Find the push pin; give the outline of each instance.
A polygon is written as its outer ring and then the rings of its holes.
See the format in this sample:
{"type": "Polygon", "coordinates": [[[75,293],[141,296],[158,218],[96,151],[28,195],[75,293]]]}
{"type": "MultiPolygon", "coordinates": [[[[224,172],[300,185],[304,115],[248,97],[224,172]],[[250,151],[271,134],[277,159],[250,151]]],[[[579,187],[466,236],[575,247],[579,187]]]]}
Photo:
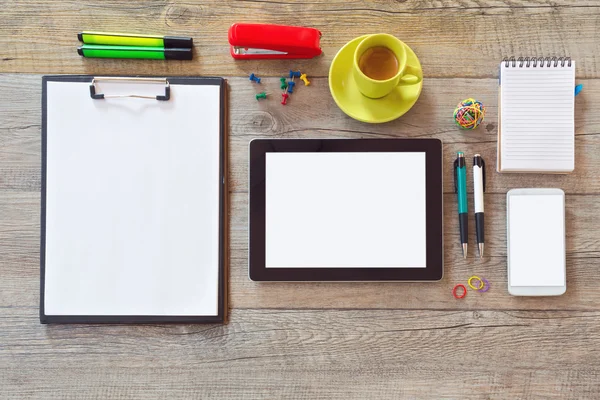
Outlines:
{"type": "Polygon", "coordinates": [[[310,81],[307,79],[307,75],[305,74],[301,74],[299,79],[303,81],[305,86],[309,86],[310,85],[310,81]]]}
{"type": "Polygon", "coordinates": [[[302,76],[300,71],[294,71],[290,70],[289,73],[289,78],[293,80],[294,78],[302,76]]]}
{"type": "Polygon", "coordinates": [[[285,90],[287,87],[287,85],[286,78],[282,77],[281,79],[280,77],[281,87],[280,85],[281,90],[285,90]]]}
{"type": "Polygon", "coordinates": [[[254,73],[251,73],[249,77],[249,80],[258,83],[256,84],[260,84],[261,82],[261,78],[256,76],[254,73]]]}
{"type": "Polygon", "coordinates": [[[286,84],[288,85],[287,92],[289,93],[293,93],[294,85],[295,87],[295,82],[291,81],[290,81],[286,84]]]}
{"type": "Polygon", "coordinates": [[[288,104],[287,103],[287,99],[288,101],[289,94],[284,92],[283,94],[282,92],[282,100],[281,104],[284,105],[288,104]]]}
{"type": "Polygon", "coordinates": [[[263,93],[259,93],[255,95],[256,99],[257,100],[262,99],[266,99],[267,97],[267,96],[266,92],[261,92],[263,93]]]}

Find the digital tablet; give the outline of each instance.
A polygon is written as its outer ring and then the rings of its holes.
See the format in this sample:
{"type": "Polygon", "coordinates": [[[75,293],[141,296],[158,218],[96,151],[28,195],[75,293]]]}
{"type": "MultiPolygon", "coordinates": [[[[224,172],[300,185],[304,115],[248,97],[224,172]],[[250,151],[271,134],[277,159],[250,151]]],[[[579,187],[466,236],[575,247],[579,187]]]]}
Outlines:
{"type": "Polygon", "coordinates": [[[249,145],[249,278],[255,281],[433,281],[442,279],[443,273],[442,143],[436,139],[254,139],[249,145]]]}

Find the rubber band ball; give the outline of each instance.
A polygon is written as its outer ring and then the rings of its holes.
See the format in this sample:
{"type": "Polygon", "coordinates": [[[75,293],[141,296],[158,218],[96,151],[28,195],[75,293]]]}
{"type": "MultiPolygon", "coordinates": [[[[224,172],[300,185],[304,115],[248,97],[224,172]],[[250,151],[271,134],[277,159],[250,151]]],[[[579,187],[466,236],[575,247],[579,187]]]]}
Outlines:
{"type": "Polygon", "coordinates": [[[484,119],[485,113],[485,106],[479,101],[473,98],[469,98],[459,102],[454,112],[454,118],[455,122],[461,129],[472,130],[478,127],[484,119]]]}

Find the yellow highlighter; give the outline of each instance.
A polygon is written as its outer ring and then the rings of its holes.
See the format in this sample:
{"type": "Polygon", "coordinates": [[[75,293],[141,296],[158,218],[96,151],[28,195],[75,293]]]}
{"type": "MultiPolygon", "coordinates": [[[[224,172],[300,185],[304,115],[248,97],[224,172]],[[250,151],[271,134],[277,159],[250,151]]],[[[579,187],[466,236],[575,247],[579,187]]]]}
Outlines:
{"type": "Polygon", "coordinates": [[[106,45],[131,46],[153,47],[176,48],[193,48],[193,41],[191,37],[168,36],[150,35],[115,33],[85,31],[78,34],[78,39],[85,44],[106,45]]]}

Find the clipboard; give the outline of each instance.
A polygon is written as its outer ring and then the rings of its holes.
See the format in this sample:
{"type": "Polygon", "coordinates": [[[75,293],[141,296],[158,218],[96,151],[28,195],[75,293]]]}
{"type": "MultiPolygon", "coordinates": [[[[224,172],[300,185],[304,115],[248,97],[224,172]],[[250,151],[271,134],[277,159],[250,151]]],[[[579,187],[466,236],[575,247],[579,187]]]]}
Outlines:
{"type": "Polygon", "coordinates": [[[226,321],[227,277],[226,81],[221,78],[175,77],[96,77],[79,76],[43,76],[42,81],[42,172],[40,270],[40,323],[217,323],[226,321]]]}

